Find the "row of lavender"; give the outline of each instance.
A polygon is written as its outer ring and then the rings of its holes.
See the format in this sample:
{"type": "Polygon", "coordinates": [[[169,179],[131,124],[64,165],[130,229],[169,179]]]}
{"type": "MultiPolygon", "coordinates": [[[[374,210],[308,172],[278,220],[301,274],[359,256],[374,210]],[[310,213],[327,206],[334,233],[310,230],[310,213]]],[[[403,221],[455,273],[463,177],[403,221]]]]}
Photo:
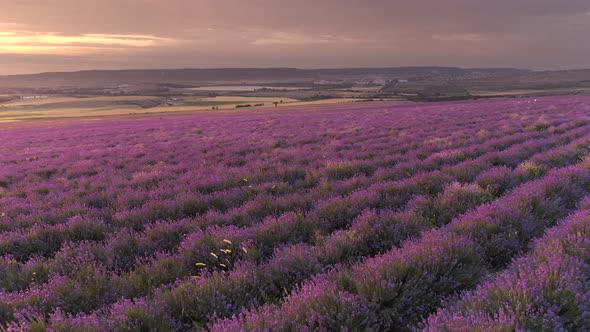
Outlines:
{"type": "MultiPolygon", "coordinates": [[[[239,195],[244,188],[267,183],[275,185],[274,190],[266,194],[281,194],[313,186],[322,172],[331,180],[371,173],[381,165],[395,165],[401,160],[419,158],[462,144],[473,134],[469,129],[477,124],[468,125],[462,131],[463,123],[429,126],[427,116],[414,116],[426,122],[426,127],[410,136],[395,127],[387,127],[380,121],[380,130],[354,132],[348,121],[359,122],[358,118],[337,117],[344,123],[329,123],[344,133],[293,136],[288,146],[268,137],[288,137],[299,128],[292,118],[262,132],[254,126],[260,119],[254,118],[242,128],[231,122],[220,123],[215,130],[219,133],[212,137],[192,134],[193,126],[204,127],[200,123],[178,127],[167,124],[158,129],[164,133],[153,134],[158,125],[148,122],[142,127],[118,128],[122,130],[143,131],[143,135],[129,135],[124,131],[118,134],[116,130],[98,127],[68,134],[79,137],[82,143],[67,146],[69,141],[55,139],[56,148],[43,146],[39,152],[26,138],[15,137],[21,144],[6,149],[3,153],[17,157],[3,162],[3,184],[12,186],[5,214],[22,227],[35,224],[40,218],[46,223],[57,223],[67,217],[81,213],[122,223],[142,218],[158,219],[158,214],[148,216],[150,207],[164,207],[180,195],[194,196],[194,201],[208,200],[209,205],[189,207],[176,203],[178,211],[165,211],[181,215],[210,208],[223,211],[254,197],[239,195]],[[90,130],[115,131],[108,136],[80,137],[90,130]],[[66,203],[68,208],[55,210],[55,206],[66,203]],[[63,197],[63,193],[73,193],[75,197],[63,197]],[[100,144],[91,141],[101,139],[100,144]],[[308,178],[308,182],[297,183],[308,178]]],[[[496,128],[488,124],[486,131],[479,132],[479,143],[495,136],[496,128]]],[[[366,126],[379,126],[379,113],[371,119],[362,119],[366,126]]],[[[478,123],[492,122],[496,119],[482,112],[482,117],[477,119],[478,123]]],[[[323,131],[322,126],[308,126],[308,133],[323,131]]],[[[507,124],[514,126],[502,133],[519,130],[519,124],[507,124]]],[[[9,222],[2,230],[11,230],[15,225],[9,222]]],[[[60,134],[41,132],[42,137],[60,134]]],[[[444,152],[438,159],[445,160],[444,152]]],[[[304,117],[299,122],[308,120],[304,117]]]]}
{"type": "MultiPolygon", "coordinates": [[[[534,144],[535,143],[530,141],[526,143],[526,148],[529,149],[533,147],[533,146],[537,148],[545,148],[555,143],[555,140],[553,143],[550,141],[545,141],[534,144]]],[[[504,159],[505,157],[512,155],[510,154],[520,156],[522,152],[517,150],[513,151],[508,150],[501,153],[504,155],[504,159]]],[[[580,132],[584,132],[586,128],[582,127],[583,128],[576,129],[576,131],[574,131],[574,134],[579,134],[580,132]]],[[[127,234],[127,231],[123,234],[127,236],[123,239],[130,240],[131,235],[127,234]]],[[[488,155],[487,157],[486,155],[486,160],[491,160],[492,156],[488,155]]],[[[522,147],[523,144],[518,145],[522,147]]],[[[465,162],[463,166],[464,168],[465,166],[465,162]]],[[[218,230],[217,233],[221,233],[218,230]]],[[[480,168],[482,168],[481,166],[480,164],[480,168]]],[[[462,168],[458,168],[459,170],[462,168]]],[[[186,221],[182,222],[186,223],[186,221]]],[[[469,163],[466,164],[469,165],[469,163]]],[[[515,160],[514,158],[513,161],[515,160]]],[[[113,242],[108,242],[111,243],[113,242]]]]}
{"type": "MultiPolygon", "coordinates": [[[[574,138],[588,130],[585,126],[576,129],[566,135],[553,137],[546,139],[530,139],[540,136],[536,134],[515,135],[508,137],[502,142],[495,142],[487,148],[491,149],[503,147],[507,144],[519,142],[510,149],[500,153],[488,154],[480,158],[483,162],[474,165],[474,160],[465,162],[451,173],[459,180],[465,180],[475,172],[486,168],[494,164],[515,164],[522,155],[522,150],[527,153],[536,149],[545,149],[557,144],[563,143],[569,139],[574,138]]],[[[77,236],[84,236],[78,229],[85,228],[95,228],[95,232],[102,231],[109,225],[92,223],[79,217],[69,219],[65,224],[49,225],[38,225],[30,229],[8,232],[3,232],[4,241],[0,251],[9,252],[25,258],[31,254],[31,252],[19,253],[14,247],[25,242],[42,242],[43,235],[50,231],[56,234],[63,233],[63,238],[51,238],[56,245],[67,240],[75,240],[77,236]]],[[[221,224],[232,223],[232,219],[236,219],[236,215],[248,215],[251,211],[258,212],[262,218],[265,214],[260,212],[261,206],[254,205],[260,209],[254,209],[250,204],[246,204],[226,214],[210,213],[204,216],[197,221],[200,225],[221,224]]],[[[319,192],[306,192],[320,203],[315,204],[320,207],[338,201],[330,197],[328,192],[324,190],[319,192]]],[[[350,189],[359,191],[357,187],[371,182],[377,177],[365,177],[361,180],[354,179],[355,183],[347,188],[339,188],[338,192],[342,194],[349,193],[350,189]]],[[[454,153],[459,153],[473,157],[488,150],[480,149],[475,153],[458,150],[454,153]]],[[[404,167],[400,170],[394,167],[389,174],[403,171],[406,175],[411,175],[404,167]]],[[[290,195],[283,198],[288,200],[299,201],[305,198],[290,195]]],[[[432,169],[428,165],[428,160],[420,163],[423,169],[432,169]]],[[[38,252],[47,251],[47,245],[41,245],[38,252]]],[[[153,225],[143,226],[147,227],[147,234],[154,229],[153,225]]],[[[279,206],[276,210],[288,210],[289,206],[279,206]]],[[[264,200],[265,204],[272,205],[273,201],[264,200]]],[[[452,162],[459,162],[465,158],[457,158],[452,162]]],[[[274,199],[275,206],[283,202],[276,203],[278,195],[274,199]]],[[[91,237],[96,234],[86,234],[87,237],[91,237]]],[[[109,240],[116,243],[117,238],[109,240]]],[[[328,213],[320,211],[319,215],[328,213]]],[[[528,165],[529,168],[538,166],[528,165]]],[[[252,202],[257,203],[261,198],[252,202]]],[[[378,178],[376,182],[382,183],[378,178]]],[[[124,231],[123,236],[128,234],[124,231]]],[[[423,178],[426,173],[421,174],[423,178]]],[[[490,186],[490,182],[485,185],[490,186]]]]}
{"type": "Polygon", "coordinates": [[[590,197],[588,196],[580,203],[579,210],[563,220],[534,243],[534,248],[530,254],[514,261],[506,271],[480,285],[476,290],[464,293],[458,302],[456,299],[445,308],[428,318],[424,330],[429,331],[452,330],[472,330],[484,327],[490,330],[535,330],[541,328],[554,331],[565,330],[575,331],[586,330],[590,324],[588,313],[590,309],[590,265],[590,197]]]}
{"type": "MultiPolygon", "coordinates": [[[[289,279],[295,272],[301,279],[320,272],[322,268],[343,260],[350,260],[359,255],[367,255],[374,251],[376,245],[382,249],[397,243],[410,234],[428,227],[428,219],[421,215],[416,215],[421,210],[411,207],[405,211],[398,213],[378,213],[368,211],[356,220],[348,232],[336,232],[314,248],[298,245],[280,251],[266,264],[256,267],[251,264],[245,264],[228,275],[218,273],[195,282],[189,280],[178,284],[170,291],[165,291],[150,303],[139,301],[140,304],[132,305],[126,301],[115,306],[116,309],[107,316],[111,323],[114,316],[124,319],[114,321],[117,327],[138,322],[129,322],[130,313],[141,312],[148,313],[152,324],[155,316],[160,320],[156,325],[150,325],[152,329],[164,329],[162,322],[170,322],[170,317],[161,311],[167,307],[173,317],[175,312],[183,312],[175,318],[189,317],[193,319],[206,320],[209,315],[232,312],[234,308],[227,308],[227,303],[239,303],[244,306],[262,301],[260,291],[265,290],[266,301],[270,295],[280,296],[280,290],[291,288],[296,280],[289,279]]],[[[457,210],[439,218],[441,222],[459,213],[460,210],[475,206],[492,198],[476,186],[462,186],[455,184],[447,188],[446,194],[439,195],[431,202],[436,206],[456,207],[457,210]]],[[[419,199],[420,203],[424,204],[425,200],[419,199]]],[[[430,206],[426,203],[423,208],[430,206]]]]}
{"type": "MultiPolygon", "coordinates": [[[[66,234],[60,238],[48,238],[46,242],[42,239],[48,237],[46,233],[51,232],[55,234],[60,232],[52,232],[51,225],[37,223],[32,230],[21,230],[10,232],[4,232],[5,241],[1,241],[4,244],[3,251],[12,253],[17,259],[22,260],[27,258],[32,254],[43,254],[47,255],[52,253],[50,242],[59,248],[60,243],[70,240],[76,240],[95,239],[105,233],[104,229],[108,230],[109,224],[103,225],[97,225],[95,220],[84,220],[77,216],[61,224],[57,224],[55,228],[66,234]],[[25,242],[31,242],[40,244],[39,248],[32,248],[33,252],[20,252],[14,247],[25,242]],[[79,232],[80,228],[91,228],[95,227],[95,232],[90,232],[86,234],[79,232]],[[65,229],[59,229],[65,225],[65,229]]],[[[269,214],[279,214],[284,210],[296,208],[302,209],[309,204],[309,200],[297,193],[291,196],[287,196],[284,200],[297,202],[294,207],[284,202],[278,201],[281,196],[280,193],[271,197],[270,199],[266,196],[262,199],[256,195],[256,191],[251,184],[244,190],[242,186],[236,192],[240,194],[253,196],[252,200],[226,213],[222,213],[214,211],[197,221],[200,225],[236,223],[244,224],[244,219],[248,219],[256,221],[269,214]],[[275,211],[269,211],[262,208],[266,205],[271,205],[275,211]]],[[[335,195],[343,194],[355,188],[366,184],[372,180],[366,177],[361,178],[355,177],[354,179],[340,182],[344,182],[344,188],[338,183],[328,183],[329,188],[328,190],[322,185],[320,190],[304,192],[308,196],[312,196],[313,200],[329,197],[331,192],[335,195]]],[[[411,165],[403,165],[392,170],[384,168],[383,173],[387,172],[386,176],[392,176],[392,174],[401,173],[407,174],[419,165],[425,165],[432,169],[434,165],[428,165],[420,161],[416,161],[411,165]]],[[[524,136],[519,138],[511,137],[501,142],[495,142],[491,147],[501,147],[506,144],[512,143],[516,140],[524,141],[532,136],[524,136]]],[[[456,153],[463,155],[456,159],[461,160],[475,154],[481,152],[478,150],[469,154],[462,151],[453,151],[456,153]]],[[[163,219],[170,220],[176,219],[174,214],[165,216],[163,219]]],[[[142,220],[149,219],[149,214],[140,214],[142,220]]],[[[203,205],[211,205],[211,201],[200,201],[199,203],[203,205]]],[[[166,214],[167,209],[156,209],[160,213],[166,214]]],[[[10,220],[9,212],[5,212],[5,220],[10,220]]],[[[109,223],[119,227],[117,222],[112,221],[109,223]]],[[[153,199],[147,203],[152,204],[158,199],[153,199]]],[[[137,226],[142,228],[146,226],[144,223],[137,226]]],[[[10,225],[21,225],[24,223],[13,223],[10,225]]],[[[177,195],[178,201],[184,198],[177,195]]],[[[128,221],[123,226],[129,227],[128,221]]],[[[198,200],[191,196],[190,199],[198,200]]],[[[92,180],[98,182],[96,178],[92,180]]],[[[161,201],[158,205],[163,205],[161,201]]],[[[6,200],[8,204],[11,201],[6,200]]],[[[58,192],[63,196],[62,192],[58,192]]]]}
{"type": "MultiPolygon", "coordinates": [[[[40,225],[25,234],[21,232],[4,232],[4,252],[9,252],[19,258],[23,256],[28,257],[31,250],[38,253],[51,252],[51,249],[59,248],[60,244],[67,241],[72,242],[89,239],[99,239],[109,232],[108,225],[94,221],[88,221],[78,216],[69,220],[65,223],[52,226],[40,225]],[[35,244],[28,247],[29,251],[21,255],[18,250],[22,248],[22,244],[27,242],[35,244]]],[[[114,249],[102,256],[109,256],[110,262],[106,265],[119,269],[129,266],[134,263],[134,255],[129,255],[129,250],[120,249],[121,253],[117,254],[118,247],[125,247],[128,242],[134,243],[143,239],[146,243],[140,251],[157,251],[149,246],[149,240],[164,238],[174,244],[157,245],[157,249],[170,249],[177,241],[178,233],[193,230],[196,224],[202,225],[210,224],[210,214],[203,220],[183,220],[170,229],[169,224],[156,223],[153,227],[149,225],[146,232],[138,240],[136,234],[125,229],[116,233],[108,239],[105,247],[114,249]]],[[[257,211],[251,206],[246,206],[249,211],[257,211]]],[[[232,223],[227,217],[223,222],[232,223]]],[[[252,202],[259,205],[260,199],[252,202]]],[[[262,200],[266,205],[270,202],[262,200]]],[[[308,193],[306,195],[318,198],[308,193]]],[[[164,241],[151,241],[155,243],[164,241]]],[[[292,196],[286,198],[292,199],[292,196]]]]}
{"type": "Polygon", "coordinates": [[[320,275],[289,296],[282,305],[271,305],[243,313],[232,320],[220,322],[210,327],[214,330],[239,330],[243,328],[254,330],[268,328],[304,330],[339,326],[354,329],[370,328],[380,330],[402,328],[415,323],[439,306],[442,300],[458,291],[473,288],[485,274],[501,268],[517,254],[526,250],[531,239],[541,234],[545,228],[574,209],[579,199],[590,190],[590,161],[582,164],[558,170],[539,180],[518,188],[508,196],[469,212],[436,231],[424,232],[418,240],[410,240],[386,253],[347,268],[339,268],[320,275]]]}
{"type": "MultiPolygon", "coordinates": [[[[248,185],[246,189],[242,186],[228,194],[226,189],[223,192],[223,198],[227,199],[226,195],[236,195],[231,197],[234,204],[241,204],[243,200],[252,199],[241,205],[238,209],[234,208],[229,210],[221,208],[227,213],[220,213],[219,208],[207,214],[199,222],[202,224],[209,224],[244,223],[246,218],[250,222],[259,220],[267,214],[280,214],[282,211],[293,207],[286,206],[285,202],[277,202],[278,198],[283,196],[280,192],[276,192],[270,197],[266,195],[262,197],[257,197],[258,191],[252,185],[248,185]],[[262,207],[272,205],[274,211],[266,210],[262,207]]],[[[416,172],[422,169],[434,169],[449,160],[445,160],[444,154],[437,153],[434,157],[429,160],[417,160],[412,162],[400,163],[392,169],[388,168],[378,169],[374,177],[370,179],[365,176],[355,176],[351,179],[337,183],[332,182],[328,183],[321,183],[319,190],[304,192],[308,196],[314,196],[312,201],[316,201],[319,198],[313,195],[319,196],[324,199],[331,194],[336,195],[341,195],[360,186],[365,185],[371,181],[377,181],[393,177],[398,178],[400,173],[404,175],[412,172],[416,172]]],[[[197,196],[199,193],[181,196],[178,193],[174,196],[177,200],[173,202],[167,201],[160,201],[157,197],[152,197],[143,207],[147,205],[160,214],[164,214],[164,220],[177,219],[177,213],[166,213],[171,209],[166,207],[166,203],[174,204],[178,205],[178,201],[190,206],[191,202],[205,209],[217,206],[218,200],[205,200],[197,196]]],[[[2,241],[6,244],[2,251],[15,253],[14,247],[17,242],[27,242],[26,240],[34,242],[44,242],[38,239],[43,237],[47,224],[41,224],[37,221],[32,231],[27,231],[24,235],[22,229],[14,232],[6,232],[2,234],[7,238],[13,237],[14,240],[2,241]]],[[[476,145],[471,151],[451,150],[450,154],[450,161],[456,160],[460,161],[478,154],[486,150],[476,145]]],[[[491,142],[488,148],[500,148],[517,140],[524,141],[531,138],[536,138],[531,135],[521,135],[521,137],[507,137],[500,141],[491,142]]],[[[310,199],[301,198],[299,193],[295,193],[294,195],[285,197],[285,200],[297,202],[296,208],[303,209],[310,204],[310,199]]],[[[38,253],[45,254],[51,254],[51,246],[43,246],[38,251],[18,253],[17,258],[26,258],[32,254],[38,253]]],[[[26,223],[16,217],[10,219],[10,211],[11,206],[7,206],[5,213],[5,220],[10,221],[19,221],[19,223],[10,222],[11,228],[18,224],[20,228],[26,223]]],[[[79,218],[74,218],[70,221],[72,229],[68,233],[78,234],[75,228],[80,228],[85,226],[84,221],[79,218]]],[[[47,203],[48,197],[44,195],[43,202],[47,206],[60,205],[61,209],[65,203],[62,196],[59,203],[51,204],[52,202],[47,203]]],[[[144,222],[151,219],[151,214],[149,213],[137,213],[137,218],[144,222]]],[[[121,222],[123,226],[130,227],[130,219],[124,219],[117,222],[116,220],[110,222],[116,225],[121,222]]],[[[163,186],[170,188],[174,184],[161,183],[165,181],[154,182],[159,186],[163,186]]],[[[54,192],[58,195],[63,196],[64,188],[55,188],[54,192]]],[[[118,191],[111,193],[106,191],[101,195],[110,196],[118,195],[118,191]]],[[[349,169],[348,165],[340,165],[334,169],[349,169]]],[[[93,183],[101,183],[100,179],[92,178],[93,183]]],[[[30,182],[35,184],[39,182],[34,177],[30,182]]],[[[136,226],[141,229],[145,228],[145,223],[136,226]]],[[[93,239],[94,234],[87,234],[86,237],[93,239]]],[[[247,178],[242,178],[242,181],[236,181],[237,183],[246,182],[247,178]]],[[[56,244],[65,241],[62,239],[57,239],[56,244]]],[[[182,181],[180,185],[174,188],[180,187],[187,182],[182,181]]],[[[109,180],[113,182],[115,176],[111,176],[109,180]]],[[[295,186],[294,191],[301,191],[300,189],[295,186]]],[[[143,192],[135,187],[135,192],[143,192]]],[[[41,216],[35,216],[35,220],[43,217],[41,216]]],[[[29,205],[32,199],[27,197],[29,205]]],[[[92,225],[97,219],[91,219],[92,225]]],[[[38,191],[37,189],[29,189],[33,192],[38,191]]],[[[126,213],[118,211],[113,214],[126,213]]],[[[273,181],[273,186],[276,190],[276,185],[273,181]]],[[[13,202],[6,199],[8,204],[13,202]]],[[[555,130],[563,130],[556,127],[555,130]]],[[[8,197],[13,200],[16,197],[8,197]]],[[[501,164],[503,160],[496,163],[501,164]]],[[[500,135],[505,133],[500,131],[500,135]]],[[[194,209],[198,208],[193,206],[194,209]]]]}
{"type": "MultiPolygon", "coordinates": [[[[6,230],[0,245],[5,254],[2,263],[2,321],[86,330],[122,327],[179,330],[210,323],[212,317],[229,317],[243,310],[283,300],[282,295],[304,281],[304,289],[320,280],[327,280],[320,288],[357,297],[367,295],[349,288],[357,276],[344,271],[369,270],[359,259],[388,251],[392,246],[411,247],[409,239],[443,225],[442,232],[465,212],[500,197],[499,203],[514,195],[514,186],[542,177],[548,170],[578,162],[588,151],[587,105],[583,99],[552,99],[534,105],[507,101],[422,107],[378,107],[359,110],[328,110],[311,113],[230,115],[223,117],[187,118],[119,124],[108,129],[92,124],[80,131],[96,133],[91,139],[78,141],[83,150],[76,152],[99,166],[90,167],[95,171],[71,176],[72,160],[54,157],[66,153],[63,142],[72,142],[67,134],[53,131],[56,147],[44,154],[27,150],[3,165],[5,194],[1,201],[6,230]],[[86,195],[100,193],[99,204],[78,204],[76,216],[55,214],[86,195]],[[149,155],[134,157],[122,167],[117,164],[142,140],[150,149],[149,155]],[[206,130],[217,130],[247,145],[226,146],[223,141],[227,136],[203,137],[206,130]],[[310,121],[318,125],[314,136],[292,136],[310,121]],[[105,151],[102,144],[111,145],[127,138],[120,151],[105,151]],[[134,196],[136,206],[130,209],[127,201],[120,200],[119,192],[134,196]],[[141,182],[129,177],[130,172],[142,173],[141,182]],[[441,115],[459,115],[448,119],[441,124],[441,115]],[[205,159],[202,151],[215,152],[205,159]],[[48,193],[35,192],[42,185],[48,193]],[[24,173],[14,172],[22,165],[24,173]]],[[[383,327],[410,323],[437,306],[444,293],[431,304],[399,322],[377,315],[374,322],[364,321],[362,327],[383,327]]],[[[10,133],[23,139],[20,147],[31,147],[30,128],[10,133]]],[[[281,328],[267,313],[261,320],[270,327],[281,328]]],[[[237,318],[230,323],[252,327],[251,319],[237,318]]],[[[371,297],[368,308],[384,305],[371,297]]],[[[21,151],[13,139],[9,152],[21,151]]],[[[324,324],[331,325],[331,317],[323,315],[324,324]]],[[[571,209],[571,202],[558,213],[564,213],[571,209]]]]}

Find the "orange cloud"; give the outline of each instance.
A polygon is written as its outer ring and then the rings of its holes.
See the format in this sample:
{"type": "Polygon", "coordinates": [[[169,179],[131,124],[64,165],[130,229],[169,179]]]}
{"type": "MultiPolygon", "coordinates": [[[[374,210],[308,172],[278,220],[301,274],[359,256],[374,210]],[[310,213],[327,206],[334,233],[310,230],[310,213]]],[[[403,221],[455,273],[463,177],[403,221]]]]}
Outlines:
{"type": "Polygon", "coordinates": [[[151,35],[101,34],[61,35],[55,33],[45,32],[17,31],[19,32],[0,32],[0,53],[9,53],[32,54],[42,53],[51,54],[66,54],[68,55],[89,53],[99,49],[141,47],[147,47],[156,46],[173,43],[174,39],[162,38],[151,35]]]}

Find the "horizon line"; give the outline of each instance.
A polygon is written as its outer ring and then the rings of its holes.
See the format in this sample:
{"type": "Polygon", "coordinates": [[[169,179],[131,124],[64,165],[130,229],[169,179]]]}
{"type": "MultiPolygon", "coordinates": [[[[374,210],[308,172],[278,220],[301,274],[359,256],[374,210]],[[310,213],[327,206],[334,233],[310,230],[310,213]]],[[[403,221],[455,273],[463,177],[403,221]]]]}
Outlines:
{"type": "Polygon", "coordinates": [[[57,71],[46,71],[29,73],[13,74],[0,74],[0,77],[36,75],[47,74],[61,74],[74,73],[95,72],[118,71],[148,71],[171,70],[227,70],[254,69],[261,70],[284,69],[305,71],[326,70],[338,70],[361,69],[385,69],[418,68],[448,68],[469,70],[486,69],[494,69],[519,70],[532,72],[555,71],[580,70],[586,70],[590,68],[560,69],[551,69],[541,70],[526,68],[498,66],[484,67],[481,66],[471,67],[434,65],[410,65],[406,66],[377,66],[373,67],[369,66],[333,67],[315,67],[311,68],[291,67],[278,66],[264,67],[182,67],[160,68],[128,68],[106,69],[88,69],[57,71]]]}

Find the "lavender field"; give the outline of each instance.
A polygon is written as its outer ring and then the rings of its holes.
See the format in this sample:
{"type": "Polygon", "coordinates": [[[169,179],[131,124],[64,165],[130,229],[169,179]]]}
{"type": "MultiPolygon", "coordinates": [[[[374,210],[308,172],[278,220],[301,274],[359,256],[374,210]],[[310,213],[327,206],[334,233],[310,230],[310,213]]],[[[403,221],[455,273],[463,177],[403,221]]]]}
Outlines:
{"type": "Polygon", "coordinates": [[[433,331],[590,330],[590,96],[572,96],[419,104],[407,102],[357,103],[297,109],[253,110],[130,118],[11,123],[0,123],[0,325],[2,330],[57,331],[395,331],[418,330],[433,331]]]}

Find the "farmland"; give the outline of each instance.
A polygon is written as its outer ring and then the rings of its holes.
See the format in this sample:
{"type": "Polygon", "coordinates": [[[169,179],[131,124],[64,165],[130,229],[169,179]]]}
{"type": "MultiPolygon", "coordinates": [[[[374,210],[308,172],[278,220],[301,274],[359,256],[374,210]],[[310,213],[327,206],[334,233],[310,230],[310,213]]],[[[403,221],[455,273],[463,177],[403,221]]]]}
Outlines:
{"type": "Polygon", "coordinates": [[[2,102],[0,100],[0,122],[58,119],[93,118],[121,116],[134,116],[148,114],[155,114],[189,112],[200,112],[210,110],[228,110],[243,106],[260,108],[265,107],[306,106],[320,104],[334,104],[355,101],[355,99],[332,98],[314,101],[300,101],[296,99],[284,97],[221,96],[213,97],[170,97],[166,98],[150,96],[136,95],[132,96],[87,96],[83,97],[61,96],[43,96],[37,99],[18,99],[2,102]]]}
{"type": "Polygon", "coordinates": [[[0,324],[4,329],[67,331],[182,331],[206,329],[211,331],[400,330],[469,330],[484,326],[492,330],[581,330],[590,328],[590,156],[590,96],[569,96],[438,103],[380,102],[171,114],[116,118],[10,122],[0,124],[0,324]]]}

